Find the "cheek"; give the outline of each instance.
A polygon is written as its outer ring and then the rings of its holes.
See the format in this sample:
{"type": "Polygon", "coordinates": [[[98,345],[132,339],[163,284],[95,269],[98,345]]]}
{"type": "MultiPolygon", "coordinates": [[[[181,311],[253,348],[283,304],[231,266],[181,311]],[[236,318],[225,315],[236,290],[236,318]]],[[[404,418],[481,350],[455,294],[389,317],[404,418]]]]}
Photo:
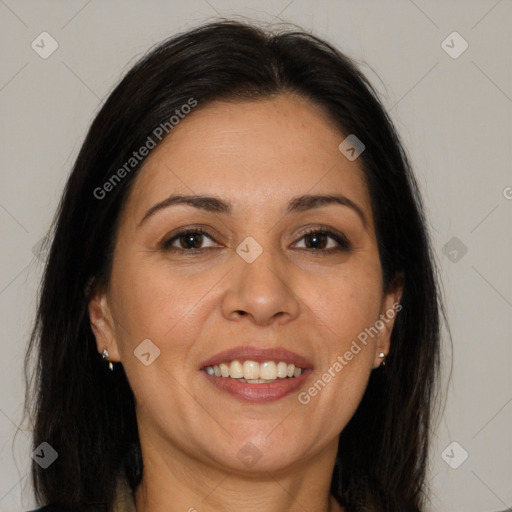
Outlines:
{"type": "Polygon", "coordinates": [[[374,324],[378,317],[381,306],[382,294],[380,273],[353,265],[334,275],[320,279],[305,279],[298,294],[317,320],[317,324],[327,336],[326,340],[338,351],[344,351],[347,343],[356,338],[366,328],[374,324]]]}
{"type": "Polygon", "coordinates": [[[119,271],[117,276],[113,276],[112,285],[117,312],[120,320],[116,329],[116,337],[123,365],[141,413],[148,416],[161,415],[162,402],[166,403],[170,410],[188,410],[190,395],[182,390],[183,381],[192,366],[188,356],[191,348],[198,336],[202,325],[197,316],[201,310],[202,298],[215,282],[214,276],[206,275],[201,279],[189,279],[175,275],[168,270],[164,271],[161,266],[142,264],[139,260],[137,265],[118,266],[119,271]],[[150,353],[145,361],[149,363],[146,367],[142,353],[150,353]]]}
{"type": "Polygon", "coordinates": [[[194,315],[200,300],[216,281],[215,276],[207,272],[200,277],[194,278],[180,276],[179,272],[164,268],[160,265],[140,264],[132,267],[128,265],[119,272],[119,279],[113,279],[117,310],[121,319],[124,333],[128,335],[127,343],[132,344],[146,338],[154,339],[155,343],[166,344],[168,339],[176,338],[175,332],[180,331],[182,323],[187,323],[188,318],[194,315]]]}
{"type": "Polygon", "coordinates": [[[334,430],[341,430],[353,414],[358,406],[366,388],[374,360],[374,352],[372,348],[376,341],[376,337],[364,337],[365,330],[371,327],[379,317],[382,296],[381,279],[378,269],[373,272],[368,270],[376,267],[358,267],[354,265],[334,278],[323,280],[322,290],[312,282],[302,290],[301,297],[305,297],[304,301],[313,314],[317,332],[315,352],[319,359],[320,363],[315,370],[311,385],[300,398],[302,403],[308,402],[310,407],[330,411],[336,420],[332,426],[334,430]]]}

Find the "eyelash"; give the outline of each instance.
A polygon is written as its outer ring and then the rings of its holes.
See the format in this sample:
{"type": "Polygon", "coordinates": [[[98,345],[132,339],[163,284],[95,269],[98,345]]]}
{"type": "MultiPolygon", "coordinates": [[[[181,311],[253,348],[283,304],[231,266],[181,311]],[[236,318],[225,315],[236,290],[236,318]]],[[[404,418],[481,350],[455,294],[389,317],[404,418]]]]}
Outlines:
{"type": "MultiPolygon", "coordinates": [[[[173,252],[180,254],[185,254],[189,255],[198,254],[211,249],[215,249],[218,247],[210,247],[194,249],[186,249],[172,246],[172,243],[181,237],[190,234],[200,234],[207,237],[213,241],[215,241],[212,235],[206,231],[200,228],[187,228],[174,235],[170,238],[163,241],[161,245],[161,250],[173,252]]],[[[319,234],[326,235],[340,245],[338,247],[326,249],[300,248],[302,250],[328,253],[342,251],[347,252],[351,250],[351,244],[344,234],[327,229],[315,228],[311,228],[301,234],[300,240],[309,235],[314,234],[319,234]]]]}

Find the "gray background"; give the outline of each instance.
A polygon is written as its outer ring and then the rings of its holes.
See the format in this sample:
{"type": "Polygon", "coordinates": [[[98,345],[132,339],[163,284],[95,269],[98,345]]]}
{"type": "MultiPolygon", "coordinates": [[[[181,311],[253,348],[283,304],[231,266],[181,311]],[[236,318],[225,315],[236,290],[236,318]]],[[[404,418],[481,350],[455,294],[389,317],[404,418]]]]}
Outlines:
{"type": "MultiPolygon", "coordinates": [[[[21,369],[35,304],[35,296],[44,256],[37,251],[37,244],[46,233],[67,176],[88,127],[107,93],[136,59],[158,41],[174,33],[219,16],[244,16],[264,22],[293,22],[326,38],[356,60],[380,93],[408,149],[426,201],[434,247],[443,278],[453,342],[453,374],[449,383],[446,378],[452,362],[448,345],[444,349],[446,409],[434,431],[429,477],[433,491],[431,511],[468,512],[502,510],[512,506],[512,346],[510,335],[512,324],[512,251],[510,223],[512,204],[511,141],[512,125],[512,0],[434,1],[410,0],[322,1],[304,0],[260,1],[208,0],[166,1],[52,1],[0,0],[1,66],[0,70],[1,152],[0,226],[2,243],[0,285],[1,344],[0,357],[0,512],[27,510],[34,504],[27,476],[30,460],[30,421],[21,424],[24,387],[21,369]],[[30,46],[44,30],[50,33],[60,47],[44,60],[30,46]],[[470,46],[455,59],[441,47],[444,40],[455,30],[470,46]],[[465,451],[469,456],[461,465],[465,451]]],[[[452,36],[446,42],[452,53],[462,50],[462,41],[452,36]]]]}

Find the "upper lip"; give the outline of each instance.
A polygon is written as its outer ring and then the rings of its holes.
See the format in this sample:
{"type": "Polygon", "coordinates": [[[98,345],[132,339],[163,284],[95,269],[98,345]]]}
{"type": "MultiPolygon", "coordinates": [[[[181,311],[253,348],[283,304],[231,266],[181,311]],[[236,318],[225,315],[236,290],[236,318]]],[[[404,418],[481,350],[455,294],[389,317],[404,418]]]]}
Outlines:
{"type": "Polygon", "coordinates": [[[229,362],[235,360],[249,360],[261,363],[267,361],[272,361],[277,362],[282,361],[293,364],[297,367],[304,368],[312,368],[312,363],[306,358],[289,350],[279,347],[271,348],[267,348],[247,346],[240,346],[222,351],[205,360],[200,363],[200,369],[204,369],[205,367],[217,365],[221,363],[229,362]]]}

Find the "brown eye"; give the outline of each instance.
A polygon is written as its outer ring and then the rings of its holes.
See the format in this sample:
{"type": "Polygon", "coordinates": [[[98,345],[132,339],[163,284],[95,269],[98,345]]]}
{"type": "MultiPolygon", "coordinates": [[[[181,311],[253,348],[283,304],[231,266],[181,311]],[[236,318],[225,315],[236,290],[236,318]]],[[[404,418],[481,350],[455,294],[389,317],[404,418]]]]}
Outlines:
{"type": "Polygon", "coordinates": [[[316,249],[325,249],[329,242],[329,237],[324,233],[315,233],[313,234],[309,234],[304,237],[306,247],[316,249]]]}
{"type": "Polygon", "coordinates": [[[181,248],[189,249],[192,248],[200,248],[202,243],[202,237],[205,236],[200,233],[190,233],[181,236],[177,239],[181,245],[181,248]]]}
{"type": "Polygon", "coordinates": [[[162,245],[162,250],[174,250],[184,252],[193,252],[214,247],[213,238],[205,231],[198,229],[192,229],[188,230],[183,230],[164,242],[162,245]],[[212,242],[209,246],[204,246],[205,238],[212,242]]]}
{"type": "Polygon", "coordinates": [[[304,234],[300,240],[304,240],[304,245],[300,249],[331,251],[342,250],[350,250],[350,244],[346,237],[340,233],[335,233],[330,231],[320,230],[311,230],[304,234]]]}

